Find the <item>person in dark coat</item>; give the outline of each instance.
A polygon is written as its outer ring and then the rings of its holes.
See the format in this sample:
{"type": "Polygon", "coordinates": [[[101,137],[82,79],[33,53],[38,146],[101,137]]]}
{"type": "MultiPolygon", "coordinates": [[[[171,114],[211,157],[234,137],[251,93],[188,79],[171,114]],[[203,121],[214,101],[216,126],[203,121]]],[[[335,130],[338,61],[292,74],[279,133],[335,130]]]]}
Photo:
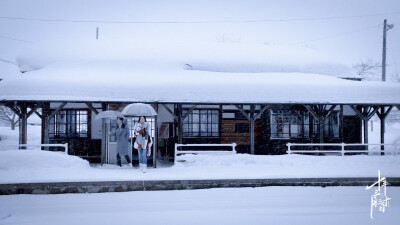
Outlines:
{"type": "Polygon", "coordinates": [[[129,155],[129,130],[128,126],[124,123],[123,122],[123,118],[117,118],[117,123],[118,125],[115,132],[117,145],[117,162],[120,167],[122,166],[121,163],[121,156],[123,155],[129,164],[131,165],[131,161],[129,155]]]}

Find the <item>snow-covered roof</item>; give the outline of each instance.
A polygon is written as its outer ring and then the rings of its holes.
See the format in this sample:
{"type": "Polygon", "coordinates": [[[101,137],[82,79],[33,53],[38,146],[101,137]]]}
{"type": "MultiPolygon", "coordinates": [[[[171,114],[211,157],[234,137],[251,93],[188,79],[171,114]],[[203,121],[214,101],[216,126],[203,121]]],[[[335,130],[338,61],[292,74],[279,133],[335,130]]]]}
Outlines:
{"type": "Polygon", "coordinates": [[[400,84],[373,81],[367,82],[351,81],[325,75],[301,73],[248,73],[216,72],[192,70],[184,64],[156,62],[136,62],[119,60],[117,61],[74,62],[56,64],[12,78],[5,79],[0,84],[0,100],[7,100],[98,101],[161,102],[188,102],[213,103],[350,103],[400,104],[400,84]]]}
{"type": "Polygon", "coordinates": [[[163,43],[151,43],[147,45],[141,43],[134,46],[117,47],[110,44],[100,46],[87,44],[84,49],[81,44],[78,50],[64,50],[62,54],[49,53],[49,48],[19,57],[18,62],[21,69],[28,71],[22,75],[5,79],[0,83],[0,100],[74,101],[171,102],[212,103],[299,103],[386,104],[400,104],[400,85],[392,83],[350,81],[322,74],[335,74],[348,77],[345,66],[311,49],[295,47],[279,46],[228,44],[217,44],[193,47],[182,44],[170,45],[163,43]]]}

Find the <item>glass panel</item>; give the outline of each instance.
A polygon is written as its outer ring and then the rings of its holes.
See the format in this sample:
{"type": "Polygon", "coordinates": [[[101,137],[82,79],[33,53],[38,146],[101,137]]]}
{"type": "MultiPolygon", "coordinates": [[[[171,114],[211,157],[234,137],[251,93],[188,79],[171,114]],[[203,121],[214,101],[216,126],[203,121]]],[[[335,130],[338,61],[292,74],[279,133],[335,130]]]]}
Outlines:
{"type": "Polygon", "coordinates": [[[189,128],[189,125],[187,124],[183,124],[182,127],[183,132],[188,132],[189,128]]]}
{"type": "Polygon", "coordinates": [[[207,116],[206,112],[203,111],[200,115],[201,115],[201,123],[207,123],[207,116]]]}
{"type": "Polygon", "coordinates": [[[218,130],[218,124],[212,124],[212,132],[218,132],[216,133],[220,132],[218,130]]]}
{"type": "Polygon", "coordinates": [[[197,124],[193,124],[193,132],[196,133],[194,132],[198,133],[199,131],[199,125],[197,124]]]}
{"type": "Polygon", "coordinates": [[[201,124],[201,131],[202,133],[206,133],[207,131],[207,124],[201,124]]]}
{"type": "Polygon", "coordinates": [[[110,129],[111,135],[109,135],[109,141],[112,142],[116,142],[116,133],[117,123],[116,119],[111,119],[110,122],[110,129]]]}
{"type": "Polygon", "coordinates": [[[199,123],[199,114],[193,114],[193,123],[199,123]]]}

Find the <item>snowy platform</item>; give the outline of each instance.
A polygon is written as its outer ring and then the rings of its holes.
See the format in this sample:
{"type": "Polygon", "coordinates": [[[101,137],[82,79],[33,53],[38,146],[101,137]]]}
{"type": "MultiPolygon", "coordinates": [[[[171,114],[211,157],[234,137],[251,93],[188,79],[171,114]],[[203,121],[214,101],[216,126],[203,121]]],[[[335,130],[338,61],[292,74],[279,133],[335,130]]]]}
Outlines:
{"type": "Polygon", "coordinates": [[[321,186],[344,185],[366,185],[377,179],[379,170],[382,177],[386,177],[394,184],[398,180],[390,180],[400,178],[400,156],[371,156],[367,155],[349,156],[316,156],[294,155],[252,155],[244,154],[211,156],[207,155],[185,155],[179,157],[186,162],[171,164],[163,164],[159,162],[157,168],[149,168],[147,173],[141,173],[139,169],[126,166],[120,167],[113,165],[90,165],[86,160],[59,152],[53,152],[37,150],[2,150],[0,154],[0,184],[8,190],[4,193],[35,193],[96,192],[116,191],[188,189],[222,187],[250,187],[280,185],[316,185],[321,186]]]}

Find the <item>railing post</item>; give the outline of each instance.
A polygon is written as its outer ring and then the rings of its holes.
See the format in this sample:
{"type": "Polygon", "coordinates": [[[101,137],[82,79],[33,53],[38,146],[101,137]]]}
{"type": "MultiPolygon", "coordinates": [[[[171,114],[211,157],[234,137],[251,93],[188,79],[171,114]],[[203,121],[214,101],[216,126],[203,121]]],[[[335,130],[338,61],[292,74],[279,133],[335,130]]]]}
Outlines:
{"type": "Polygon", "coordinates": [[[64,143],[65,153],[67,156],[68,154],[68,143],[64,143]]]}
{"type": "Polygon", "coordinates": [[[236,143],[232,143],[232,150],[235,155],[237,153],[235,147],[236,149],[236,143]]]}
{"type": "Polygon", "coordinates": [[[342,141],[341,146],[341,153],[343,157],[345,154],[345,150],[344,149],[345,145],[342,141]]]}
{"type": "Polygon", "coordinates": [[[177,155],[177,150],[178,152],[177,147],[177,143],[175,143],[174,154],[174,165],[176,163],[177,155]]]}
{"type": "Polygon", "coordinates": [[[286,144],[288,148],[287,153],[288,154],[290,155],[291,153],[291,143],[290,142],[286,144]]]}

